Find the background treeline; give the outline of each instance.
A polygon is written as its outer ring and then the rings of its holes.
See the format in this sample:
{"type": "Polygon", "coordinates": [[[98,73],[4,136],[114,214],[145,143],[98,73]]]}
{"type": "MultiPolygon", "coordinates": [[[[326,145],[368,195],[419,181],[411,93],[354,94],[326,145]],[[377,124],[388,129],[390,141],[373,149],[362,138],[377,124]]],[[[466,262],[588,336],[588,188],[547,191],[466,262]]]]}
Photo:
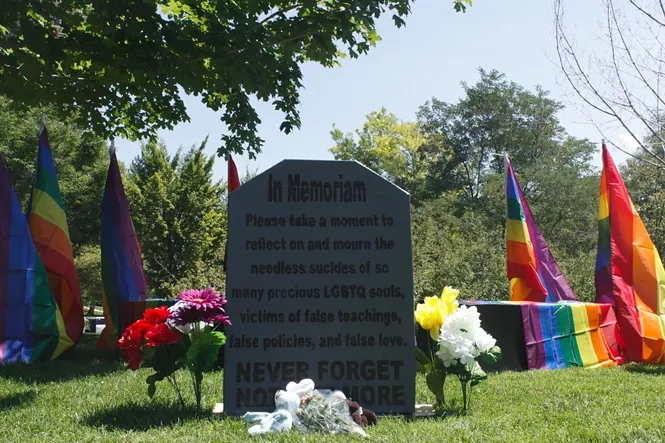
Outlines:
{"type": "MultiPolygon", "coordinates": [[[[580,299],[594,299],[594,271],[600,170],[591,161],[599,149],[598,142],[569,136],[556,117],[563,107],[539,87],[528,91],[497,72],[480,70],[480,79],[473,85],[463,83],[464,95],[457,103],[446,103],[433,98],[418,109],[415,121],[405,123],[384,109],[369,114],[363,127],[350,134],[334,128],[332,153],[336,159],[356,159],[412,194],[414,270],[416,298],[439,293],[448,284],[462,289],[463,298],[506,299],[508,286],[505,270],[505,210],[503,153],[508,152],[532,210],[562,269],[580,299]]],[[[170,155],[163,143],[146,143],[130,165],[120,164],[136,230],[140,241],[152,297],[174,297],[180,289],[212,285],[223,289],[225,281],[222,266],[227,225],[226,183],[214,179],[212,170],[217,157],[205,155],[206,139],[199,145],[170,155]]],[[[76,125],[73,118],[65,122],[48,118],[47,126],[67,214],[82,292],[87,304],[101,300],[100,259],[100,209],[108,162],[108,144],[88,130],[76,125]]],[[[33,180],[39,120],[43,109],[18,112],[11,101],[0,96],[0,149],[19,198],[26,205],[33,180]]],[[[632,159],[621,169],[632,198],[658,248],[665,251],[665,170],[632,159]]]]}

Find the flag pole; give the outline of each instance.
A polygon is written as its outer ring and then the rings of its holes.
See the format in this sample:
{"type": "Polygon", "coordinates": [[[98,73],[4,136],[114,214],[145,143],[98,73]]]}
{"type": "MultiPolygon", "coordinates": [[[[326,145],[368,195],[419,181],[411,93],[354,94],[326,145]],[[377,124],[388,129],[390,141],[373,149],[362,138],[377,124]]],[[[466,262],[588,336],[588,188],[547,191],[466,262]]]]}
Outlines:
{"type": "Polygon", "coordinates": [[[41,114],[40,122],[40,126],[39,135],[45,129],[46,125],[46,115],[43,111],[41,114]]]}

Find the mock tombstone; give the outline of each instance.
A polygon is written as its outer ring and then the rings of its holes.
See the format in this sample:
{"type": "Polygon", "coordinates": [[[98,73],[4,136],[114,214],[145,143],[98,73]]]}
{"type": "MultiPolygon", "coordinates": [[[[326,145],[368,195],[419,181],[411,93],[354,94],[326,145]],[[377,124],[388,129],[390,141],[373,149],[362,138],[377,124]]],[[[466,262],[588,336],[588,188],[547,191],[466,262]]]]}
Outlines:
{"type": "Polygon", "coordinates": [[[355,161],[323,161],[285,160],[239,187],[229,197],[229,214],[226,310],[233,324],[226,327],[224,394],[224,410],[226,415],[239,415],[249,411],[271,411],[274,406],[274,394],[289,382],[311,377],[318,389],[339,389],[362,406],[380,414],[413,414],[415,405],[414,306],[409,194],[355,161]]]}

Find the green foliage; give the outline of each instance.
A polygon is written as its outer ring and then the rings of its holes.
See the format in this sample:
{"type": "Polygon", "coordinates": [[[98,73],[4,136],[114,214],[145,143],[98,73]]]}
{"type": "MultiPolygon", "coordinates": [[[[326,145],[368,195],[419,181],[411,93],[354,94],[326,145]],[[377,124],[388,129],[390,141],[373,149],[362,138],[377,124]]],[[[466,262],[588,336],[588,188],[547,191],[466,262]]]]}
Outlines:
{"type": "Polygon", "coordinates": [[[466,299],[504,300],[508,298],[505,255],[505,199],[503,157],[509,155],[534,217],[575,291],[581,299],[593,300],[593,276],[597,230],[596,226],[599,177],[591,162],[595,144],[569,136],[561,126],[557,114],[563,107],[538,86],[531,91],[507,80],[503,74],[480,69],[480,79],[474,84],[462,83],[464,95],[457,103],[447,103],[434,98],[418,109],[416,122],[402,122],[385,110],[369,114],[363,128],[356,131],[356,137],[334,128],[331,134],[336,145],[330,150],[337,159],[355,159],[411,193],[413,207],[412,212],[415,291],[417,301],[439,293],[448,284],[460,288],[466,299]]]}
{"type": "Polygon", "coordinates": [[[86,245],[81,248],[75,258],[75,264],[81,290],[81,295],[84,305],[96,304],[100,304],[102,299],[101,261],[101,252],[99,244],[95,245],[86,245]]]}
{"type": "Polygon", "coordinates": [[[181,404],[184,403],[181,396],[180,391],[175,381],[174,374],[185,365],[186,360],[185,349],[181,343],[173,345],[162,345],[155,347],[144,347],[142,351],[144,360],[142,364],[143,368],[152,368],[155,372],[146,378],[146,382],[148,386],[148,396],[152,399],[156,392],[156,383],[165,379],[169,381],[180,397],[181,404]]]}
{"type": "Polygon", "coordinates": [[[507,299],[508,293],[505,262],[505,245],[502,226],[487,227],[484,215],[468,212],[458,216],[455,212],[455,205],[448,199],[444,197],[436,200],[428,201],[412,211],[412,228],[414,272],[414,283],[416,302],[420,302],[427,296],[438,296],[444,286],[450,286],[460,289],[463,298],[468,299],[503,300],[507,299]]]}
{"type": "Polygon", "coordinates": [[[443,406],[445,401],[444,393],[444,389],[447,373],[445,370],[435,369],[430,372],[425,377],[427,385],[431,392],[435,395],[436,399],[437,405],[443,406]]]}
{"type": "Polygon", "coordinates": [[[496,363],[502,359],[502,354],[501,350],[498,346],[494,346],[487,352],[480,355],[480,361],[485,362],[483,363],[489,364],[496,363]]]}
{"type": "Polygon", "coordinates": [[[358,141],[354,140],[354,134],[345,134],[335,127],[331,133],[335,146],[329,150],[336,160],[356,160],[408,192],[417,200],[422,196],[429,168],[428,159],[422,149],[426,139],[420,132],[416,123],[402,122],[394,115],[382,108],[379,112],[373,112],[366,116],[367,121],[361,130],[356,130],[358,141]]]}
{"type": "MultiPolygon", "coordinates": [[[[302,77],[301,64],[310,61],[329,67],[336,65],[344,52],[354,58],[366,53],[380,40],[376,30],[376,20],[388,10],[397,28],[403,26],[413,0],[312,1],[252,0],[239,2],[210,0],[195,1],[187,0],[71,0],[56,2],[10,1],[4,1],[0,13],[0,92],[29,105],[52,103],[63,117],[79,110],[77,120],[103,136],[120,135],[136,139],[154,135],[157,129],[172,129],[177,123],[190,121],[183,99],[183,93],[197,96],[210,110],[221,111],[221,119],[228,129],[218,153],[249,151],[251,158],[259,151],[264,141],[256,134],[260,120],[250,98],[268,102],[285,115],[280,129],[287,133],[300,126],[298,107],[302,77]]],[[[462,13],[471,0],[453,0],[454,9],[462,13]]]]}
{"type": "Polygon", "coordinates": [[[205,156],[206,139],[199,147],[193,147],[183,155],[180,150],[171,158],[163,144],[149,143],[142,146],[141,153],[131,165],[128,177],[127,195],[131,203],[133,222],[142,247],[145,269],[151,289],[157,297],[173,298],[179,291],[193,287],[213,286],[221,289],[225,280],[222,264],[226,234],[226,208],[223,201],[225,187],[212,179],[213,174],[214,158],[205,156]]]}
{"type": "Polygon", "coordinates": [[[219,350],[226,342],[226,337],[222,332],[216,331],[205,331],[197,336],[187,351],[187,360],[190,371],[203,373],[212,371],[219,356],[219,350]]]}

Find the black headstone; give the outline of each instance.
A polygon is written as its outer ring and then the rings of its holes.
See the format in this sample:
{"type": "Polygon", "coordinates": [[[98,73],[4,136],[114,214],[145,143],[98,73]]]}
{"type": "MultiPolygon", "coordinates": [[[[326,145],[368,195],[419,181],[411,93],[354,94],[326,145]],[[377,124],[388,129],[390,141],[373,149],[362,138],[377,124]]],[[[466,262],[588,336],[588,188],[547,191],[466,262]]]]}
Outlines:
{"type": "Polygon", "coordinates": [[[232,325],[225,328],[228,340],[225,346],[224,409],[226,414],[238,415],[248,411],[269,411],[273,409],[275,391],[284,388],[288,382],[311,377],[318,388],[335,388],[374,412],[412,414],[415,407],[415,379],[412,257],[409,195],[357,162],[286,160],[251,180],[230,194],[226,306],[232,325]]]}

